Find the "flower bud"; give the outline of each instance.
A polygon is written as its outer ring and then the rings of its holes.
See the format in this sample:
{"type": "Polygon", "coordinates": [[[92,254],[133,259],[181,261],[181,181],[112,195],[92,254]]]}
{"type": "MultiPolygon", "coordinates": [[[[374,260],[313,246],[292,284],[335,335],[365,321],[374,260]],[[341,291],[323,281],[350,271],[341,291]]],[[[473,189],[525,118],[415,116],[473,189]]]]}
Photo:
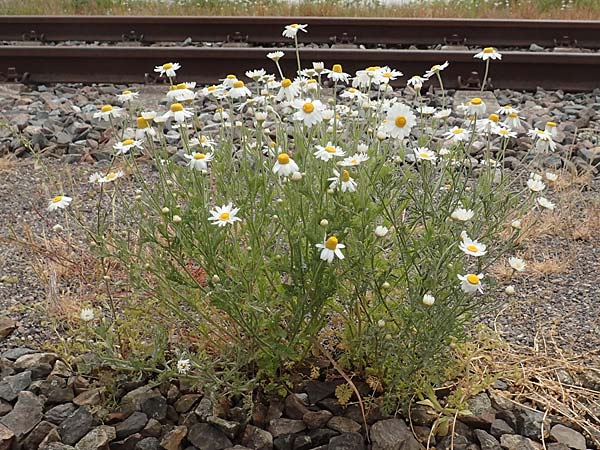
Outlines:
{"type": "Polygon", "coordinates": [[[216,284],[220,283],[220,277],[216,274],[215,273],[212,277],[212,281],[215,285],[216,284]]]}
{"type": "Polygon", "coordinates": [[[329,223],[327,219],[322,219],[320,222],[320,226],[325,227],[326,227],[330,224],[329,223]]]}
{"type": "Polygon", "coordinates": [[[57,233],[61,233],[64,229],[62,225],[61,224],[57,224],[53,226],[52,230],[57,233]]]}
{"type": "Polygon", "coordinates": [[[172,219],[174,223],[178,223],[182,222],[182,218],[178,215],[174,215],[172,219]]]}
{"type": "Polygon", "coordinates": [[[384,282],[381,286],[383,289],[388,290],[391,288],[390,282],[389,284],[386,280],[386,282],[384,282]]]}
{"type": "Polygon", "coordinates": [[[377,237],[382,238],[386,236],[389,230],[388,229],[388,228],[384,226],[379,225],[375,228],[374,232],[377,237]]]}
{"type": "Polygon", "coordinates": [[[517,219],[511,222],[511,227],[517,230],[520,230],[521,228],[521,221],[517,219]]]}
{"type": "Polygon", "coordinates": [[[293,173],[291,177],[292,181],[301,181],[303,176],[301,172],[296,171],[296,172],[293,173]]]}
{"type": "Polygon", "coordinates": [[[171,180],[167,180],[166,183],[168,186],[172,186],[173,185],[173,181],[171,180]]]}
{"type": "Polygon", "coordinates": [[[383,319],[379,319],[381,320],[378,320],[377,324],[379,328],[384,328],[386,324],[386,323],[383,319]]]}
{"type": "Polygon", "coordinates": [[[167,207],[163,207],[161,211],[162,211],[163,214],[168,214],[170,211],[171,210],[167,207]]]}
{"type": "Polygon", "coordinates": [[[506,285],[505,291],[506,295],[508,295],[510,296],[515,294],[515,289],[513,285],[508,285],[507,287],[506,285]]]}
{"type": "Polygon", "coordinates": [[[425,294],[423,297],[422,301],[425,306],[431,306],[433,305],[435,301],[435,297],[433,295],[429,294],[425,294]]]}

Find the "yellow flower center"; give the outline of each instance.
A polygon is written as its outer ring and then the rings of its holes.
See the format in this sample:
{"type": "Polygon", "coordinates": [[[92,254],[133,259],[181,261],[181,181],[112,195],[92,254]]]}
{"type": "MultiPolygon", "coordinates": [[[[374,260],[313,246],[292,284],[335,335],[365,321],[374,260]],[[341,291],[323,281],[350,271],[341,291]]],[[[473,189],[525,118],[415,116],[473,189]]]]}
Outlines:
{"type": "Polygon", "coordinates": [[[200,139],[200,143],[205,143],[207,142],[207,138],[205,136],[201,136],[200,139]]]}
{"type": "Polygon", "coordinates": [[[508,135],[509,131],[506,129],[500,129],[499,133],[503,135],[508,135]]]}
{"type": "Polygon", "coordinates": [[[134,140],[132,139],[127,139],[123,141],[122,144],[128,146],[126,145],[130,145],[134,144],[134,140]]]}
{"type": "Polygon", "coordinates": [[[509,113],[508,117],[510,118],[514,118],[513,119],[518,117],[518,114],[516,113],[509,113]]]}
{"type": "Polygon", "coordinates": [[[483,49],[483,53],[489,54],[494,53],[495,49],[492,47],[487,47],[483,49]]]}
{"type": "Polygon", "coordinates": [[[213,85],[212,85],[207,88],[208,93],[209,92],[212,92],[216,90],[217,90],[217,86],[213,85]]]}
{"type": "Polygon", "coordinates": [[[334,146],[326,146],[325,149],[326,152],[331,153],[336,153],[337,150],[336,149],[334,146]]]}
{"type": "Polygon", "coordinates": [[[293,28],[298,28],[299,25],[295,23],[293,24],[291,24],[290,27],[293,28]]]}
{"type": "Polygon", "coordinates": [[[371,66],[366,69],[366,71],[371,72],[372,72],[376,71],[380,69],[380,66],[371,66]]]}
{"type": "Polygon", "coordinates": [[[309,102],[305,102],[303,106],[303,111],[308,114],[312,113],[313,112],[315,108],[313,103],[309,102]]]}
{"type": "Polygon", "coordinates": [[[307,84],[313,84],[317,83],[317,80],[313,79],[309,79],[307,82],[307,84]]]}
{"type": "Polygon", "coordinates": [[[233,87],[236,88],[240,88],[244,87],[244,82],[240,80],[233,82],[233,87]]]}
{"type": "Polygon", "coordinates": [[[461,128],[457,128],[457,129],[452,130],[453,134],[457,135],[460,134],[461,134],[465,131],[461,128]]]}
{"type": "Polygon", "coordinates": [[[475,285],[479,284],[480,280],[478,276],[475,274],[468,274],[466,277],[466,279],[470,284],[475,285]]]}
{"type": "Polygon", "coordinates": [[[334,236],[332,236],[328,238],[325,243],[325,247],[330,250],[336,250],[338,243],[338,239],[334,236]]]}
{"type": "Polygon", "coordinates": [[[116,178],[117,178],[117,174],[113,172],[110,172],[110,173],[106,175],[106,179],[108,180],[112,180],[116,178]]]}
{"type": "Polygon", "coordinates": [[[354,93],[357,92],[357,89],[352,87],[353,88],[349,88],[348,90],[350,93],[354,93]]]}
{"type": "Polygon", "coordinates": [[[436,71],[439,70],[440,66],[441,65],[436,65],[432,66],[430,70],[432,71],[436,71]]]}
{"type": "Polygon", "coordinates": [[[172,112],[179,112],[184,110],[184,108],[182,104],[178,103],[173,103],[170,108],[172,112]]]}
{"type": "Polygon", "coordinates": [[[466,249],[472,252],[477,252],[479,250],[477,246],[473,244],[470,244],[466,246],[466,249]]]}
{"type": "Polygon", "coordinates": [[[343,170],[342,174],[342,178],[341,176],[343,182],[346,182],[350,181],[350,175],[348,171],[349,170],[343,170]]]}
{"type": "Polygon", "coordinates": [[[103,107],[102,105],[101,111],[107,113],[105,112],[109,112],[113,110],[113,107],[110,105],[104,105],[103,107]]]}
{"type": "Polygon", "coordinates": [[[286,153],[280,153],[277,158],[279,163],[279,164],[284,165],[288,164],[290,162],[290,158],[288,154],[286,153]]]}
{"type": "Polygon", "coordinates": [[[334,64],[332,68],[332,71],[336,73],[341,73],[343,72],[342,65],[338,64],[334,64]]]}
{"type": "Polygon", "coordinates": [[[124,90],[123,92],[122,90],[122,94],[127,95],[132,93],[132,91],[128,90],[124,90]]]}
{"type": "Polygon", "coordinates": [[[63,197],[61,196],[57,196],[52,199],[53,204],[54,203],[57,203],[61,201],[63,197]]]}
{"type": "Polygon", "coordinates": [[[206,155],[202,153],[195,153],[193,157],[194,157],[195,160],[199,160],[207,158],[206,157],[206,155]]]}
{"type": "Polygon", "coordinates": [[[186,89],[187,87],[185,83],[180,83],[175,86],[177,90],[178,89],[186,89]]]}
{"type": "Polygon", "coordinates": [[[383,77],[388,78],[389,78],[393,75],[392,74],[391,72],[385,72],[383,75],[383,77]]]}
{"type": "Polygon", "coordinates": [[[291,80],[286,78],[287,79],[283,79],[281,83],[281,87],[286,88],[290,87],[292,83],[292,81],[291,80]]]}
{"type": "Polygon", "coordinates": [[[550,122],[550,121],[546,123],[546,126],[549,127],[555,127],[558,125],[554,122],[550,122]]]}
{"type": "Polygon", "coordinates": [[[402,116],[397,116],[395,119],[395,123],[396,127],[400,127],[401,128],[405,126],[407,122],[407,121],[406,117],[402,116]]]}
{"type": "Polygon", "coordinates": [[[228,79],[237,79],[236,75],[232,74],[229,74],[225,77],[228,79]]]}
{"type": "Polygon", "coordinates": [[[499,115],[495,114],[490,114],[489,116],[489,120],[497,123],[500,119],[499,115]]]}
{"type": "Polygon", "coordinates": [[[419,155],[421,158],[425,158],[426,159],[430,157],[430,154],[426,152],[420,152],[419,155]]]}
{"type": "Polygon", "coordinates": [[[149,125],[147,120],[142,117],[139,117],[136,119],[137,123],[137,127],[141,129],[144,129],[148,127],[149,125]]]}
{"type": "Polygon", "coordinates": [[[471,99],[471,104],[474,105],[481,105],[482,103],[482,99],[477,97],[471,99]]]}
{"type": "Polygon", "coordinates": [[[173,64],[171,63],[164,63],[166,64],[162,64],[164,65],[162,66],[164,70],[168,70],[172,68],[173,68],[173,64]]]}
{"type": "Polygon", "coordinates": [[[219,215],[219,219],[222,221],[226,221],[229,220],[230,216],[230,213],[226,212],[224,212],[219,215]]]}

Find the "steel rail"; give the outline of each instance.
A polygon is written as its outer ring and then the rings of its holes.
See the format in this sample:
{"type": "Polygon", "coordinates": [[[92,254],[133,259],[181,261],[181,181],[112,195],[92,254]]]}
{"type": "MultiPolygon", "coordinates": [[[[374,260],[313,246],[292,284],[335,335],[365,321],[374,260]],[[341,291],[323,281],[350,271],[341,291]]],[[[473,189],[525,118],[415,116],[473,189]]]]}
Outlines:
{"type": "MultiPolygon", "coordinates": [[[[264,67],[275,72],[275,68],[265,55],[274,48],[209,48],[99,47],[72,47],[6,46],[0,48],[0,77],[20,79],[35,83],[72,82],[101,83],[143,83],[154,78],[153,67],[167,61],[176,61],[182,63],[182,68],[178,73],[178,80],[214,83],[231,72],[241,77],[246,70],[264,67]]],[[[588,91],[600,87],[600,55],[584,53],[549,53],[505,52],[502,61],[491,64],[490,76],[494,88],[534,90],[539,86],[548,89],[562,89],[566,91],[588,91]]],[[[300,53],[305,65],[313,61],[324,61],[327,67],[339,62],[349,74],[368,66],[389,64],[405,73],[404,81],[413,74],[421,74],[432,66],[448,60],[451,65],[443,72],[446,88],[460,88],[458,77],[467,78],[474,71],[483,72],[484,63],[473,58],[472,52],[458,51],[366,50],[337,49],[302,49],[300,53]]],[[[286,74],[292,77],[296,69],[292,50],[280,61],[286,74]]]]}
{"type": "Polygon", "coordinates": [[[280,34],[284,26],[291,23],[308,23],[309,33],[298,33],[300,43],[350,43],[371,46],[381,45],[394,46],[428,46],[447,43],[462,43],[472,46],[523,47],[535,43],[546,47],[567,46],[595,49],[600,49],[600,21],[499,20],[493,19],[372,18],[323,17],[225,17],[108,16],[0,16],[0,40],[9,41],[28,39],[52,41],[104,41],[139,40],[146,43],[161,42],[181,42],[188,37],[197,42],[244,42],[254,45],[270,45],[291,42],[280,34]]]}

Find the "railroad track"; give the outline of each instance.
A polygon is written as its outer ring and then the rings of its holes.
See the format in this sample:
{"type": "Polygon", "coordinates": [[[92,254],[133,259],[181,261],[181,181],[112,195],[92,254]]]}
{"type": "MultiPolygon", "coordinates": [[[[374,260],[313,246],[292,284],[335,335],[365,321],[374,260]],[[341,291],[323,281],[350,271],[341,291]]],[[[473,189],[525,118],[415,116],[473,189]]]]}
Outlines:
{"type": "Polygon", "coordinates": [[[404,72],[406,76],[423,73],[433,65],[448,60],[452,64],[444,73],[445,86],[449,88],[473,88],[484,66],[482,62],[473,58],[472,48],[491,45],[499,48],[529,46],[533,41],[539,45],[562,46],[546,52],[503,51],[503,60],[492,64],[490,75],[493,88],[532,90],[538,87],[571,91],[588,91],[600,87],[600,22],[500,21],[496,20],[305,18],[257,17],[66,17],[0,17],[0,41],[20,41],[19,45],[0,45],[0,79],[35,83],[74,82],[136,83],[155,81],[152,67],[166,61],[177,61],[183,64],[179,79],[211,84],[229,73],[243,74],[248,69],[271,66],[265,55],[284,42],[288,48],[281,62],[288,77],[295,73],[295,60],[290,41],[281,36],[282,27],[292,22],[309,23],[309,33],[299,33],[300,41],[306,44],[300,51],[304,64],[321,60],[328,66],[340,62],[349,73],[373,65],[390,65],[404,72]],[[180,43],[189,37],[193,42],[218,43],[213,46],[199,45],[166,47],[146,45],[159,42],[180,43]],[[44,45],[66,40],[111,43],[106,45],[44,45]],[[441,50],[419,50],[402,48],[410,46],[430,46],[446,44],[441,50]],[[588,51],[576,52],[574,47],[585,47],[588,51]],[[363,47],[386,46],[386,48],[358,48],[363,47]]]}

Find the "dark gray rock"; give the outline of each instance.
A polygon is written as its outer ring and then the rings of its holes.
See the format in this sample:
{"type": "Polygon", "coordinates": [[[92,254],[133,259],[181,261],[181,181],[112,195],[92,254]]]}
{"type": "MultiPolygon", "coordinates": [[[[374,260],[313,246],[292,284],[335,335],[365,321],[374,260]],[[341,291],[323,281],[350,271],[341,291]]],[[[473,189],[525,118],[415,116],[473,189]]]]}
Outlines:
{"type": "Polygon", "coordinates": [[[39,398],[32,393],[27,391],[21,391],[18,396],[18,400],[12,411],[0,419],[0,423],[10,429],[14,434],[16,439],[20,440],[28,433],[42,420],[43,416],[42,412],[44,403],[42,399],[39,398]]]}
{"type": "Polygon", "coordinates": [[[194,413],[201,421],[205,422],[209,417],[213,415],[213,406],[211,400],[205,397],[200,402],[194,411],[194,413]]]}
{"type": "MultiPolygon", "coordinates": [[[[544,413],[537,411],[524,408],[519,408],[514,411],[516,418],[516,429],[518,433],[531,439],[540,440],[542,431],[542,422],[544,417],[544,413]]],[[[547,420],[543,427],[544,437],[548,437],[548,422],[547,420]]]]}
{"type": "Polygon", "coordinates": [[[155,437],[147,437],[139,441],[136,445],[135,450],[160,450],[160,441],[155,437]]]}
{"type": "Polygon", "coordinates": [[[247,425],[244,430],[242,436],[241,441],[243,445],[254,450],[273,450],[273,436],[268,432],[260,428],[256,427],[252,425],[247,425]]]}
{"type": "Polygon", "coordinates": [[[482,450],[501,450],[500,444],[496,438],[490,434],[485,431],[477,428],[474,432],[482,450]]]}
{"type": "Polygon", "coordinates": [[[297,420],[284,418],[280,418],[271,420],[269,424],[268,431],[272,434],[274,438],[286,434],[291,434],[300,432],[306,429],[306,424],[301,420],[297,420]]]}
{"type": "Polygon", "coordinates": [[[17,327],[17,322],[7,317],[0,317],[0,340],[2,340],[8,337],[17,327]]]}
{"type": "Polygon", "coordinates": [[[167,415],[167,399],[159,394],[156,394],[143,400],[141,406],[141,411],[145,413],[148,417],[161,421],[165,419],[167,415]]]}
{"type": "Polygon", "coordinates": [[[95,424],[95,420],[86,405],[78,408],[76,411],[60,424],[58,431],[64,444],[74,445],[90,431],[95,424]]]}
{"type": "Polygon", "coordinates": [[[137,411],[133,413],[122,422],[115,425],[116,438],[119,440],[125,439],[127,437],[131,435],[141,431],[146,425],[148,421],[148,417],[145,413],[137,411]]]}
{"type": "Polygon", "coordinates": [[[570,448],[580,450],[586,450],[586,440],[584,436],[577,431],[560,424],[558,424],[551,428],[550,436],[559,443],[565,444],[570,448]]]}
{"type": "Polygon", "coordinates": [[[514,429],[507,423],[501,419],[495,419],[492,423],[490,429],[490,434],[495,437],[499,439],[503,434],[515,434],[514,429]]]}
{"type": "Polygon", "coordinates": [[[500,437],[500,444],[503,449],[508,450],[538,450],[534,442],[530,439],[526,437],[519,435],[510,435],[506,434],[500,437]]]}
{"type": "Polygon", "coordinates": [[[1,417],[7,414],[11,411],[12,411],[12,406],[10,403],[3,401],[5,400],[0,400],[0,417],[1,417]]]}
{"type": "Polygon", "coordinates": [[[341,433],[356,433],[360,432],[361,428],[360,424],[352,420],[345,417],[339,416],[334,416],[327,422],[327,427],[341,433]]]}
{"type": "Polygon", "coordinates": [[[316,429],[310,430],[306,433],[311,439],[313,445],[324,445],[328,443],[332,438],[339,435],[339,433],[333,430],[325,428],[316,429]]]}
{"type": "Polygon", "coordinates": [[[320,401],[328,397],[332,396],[335,392],[336,387],[342,382],[340,381],[331,382],[319,381],[309,381],[305,387],[305,390],[308,395],[311,404],[315,404],[320,401]]]}
{"type": "Polygon", "coordinates": [[[419,450],[420,446],[414,437],[411,431],[403,420],[399,419],[389,419],[376,422],[371,428],[370,433],[373,450],[419,450]]]}
{"type": "Polygon", "coordinates": [[[320,410],[318,411],[309,411],[303,415],[302,419],[309,429],[323,428],[332,417],[332,412],[325,410],[320,410]]]}
{"type": "Polygon", "coordinates": [[[50,373],[55,362],[58,358],[58,355],[51,353],[34,353],[32,354],[26,354],[21,356],[16,360],[14,366],[17,371],[31,370],[34,372],[41,367],[45,368],[48,364],[51,370],[46,373],[47,376],[50,373]]]}
{"type": "Polygon", "coordinates": [[[144,437],[139,433],[135,433],[122,440],[117,441],[113,441],[109,444],[110,450],[135,450],[137,445],[144,437]]]}
{"type": "Polygon", "coordinates": [[[285,414],[288,418],[297,420],[302,419],[304,415],[310,411],[304,402],[295,394],[291,394],[286,397],[284,407],[285,414]]]}
{"type": "Polygon", "coordinates": [[[229,438],[221,431],[211,425],[204,423],[200,423],[192,426],[189,431],[187,438],[190,443],[200,450],[222,450],[233,445],[229,438]]]}
{"type": "Polygon", "coordinates": [[[25,371],[14,375],[5,377],[0,383],[0,398],[10,402],[14,401],[18,396],[19,393],[27,388],[31,384],[32,378],[31,379],[32,371],[25,371]]]}
{"type": "Polygon", "coordinates": [[[46,445],[43,449],[44,450],[74,450],[74,447],[65,444],[61,442],[51,442],[46,445]]]}
{"type": "Polygon", "coordinates": [[[470,444],[469,440],[464,436],[455,434],[453,439],[451,436],[446,436],[441,439],[436,445],[436,450],[467,450],[470,444]]]}
{"type": "Polygon", "coordinates": [[[489,430],[491,424],[495,418],[496,412],[492,407],[492,403],[489,397],[486,393],[481,393],[468,400],[468,409],[474,414],[461,418],[461,420],[468,425],[474,428],[484,428],[489,430]]]}
{"type": "Polygon", "coordinates": [[[207,419],[207,423],[211,424],[219,429],[229,438],[233,440],[239,432],[241,428],[241,424],[237,422],[226,420],[217,416],[211,416],[207,419]]]}
{"type": "Polygon", "coordinates": [[[71,403],[67,403],[59,405],[52,408],[45,413],[44,418],[48,421],[57,425],[59,425],[72,414],[76,411],[77,407],[71,403]]]}
{"type": "Polygon", "coordinates": [[[144,428],[141,432],[142,436],[145,437],[160,437],[160,436],[162,432],[162,425],[155,419],[149,419],[148,422],[144,428]]]}
{"type": "Polygon", "coordinates": [[[56,425],[53,424],[47,421],[41,421],[27,436],[23,441],[21,445],[23,450],[37,450],[42,442],[51,431],[56,429],[56,425]]]}
{"type": "Polygon", "coordinates": [[[75,450],[102,450],[107,448],[109,442],[115,439],[116,435],[115,428],[107,425],[102,425],[95,428],[85,435],[75,446],[75,450]]]}
{"type": "Polygon", "coordinates": [[[69,384],[68,380],[64,378],[56,376],[50,376],[45,380],[38,384],[39,393],[45,396],[49,404],[53,404],[69,402],[74,399],[74,392],[71,384],[69,384]]]}
{"type": "Polygon", "coordinates": [[[345,433],[334,437],[329,441],[328,450],[367,450],[362,435],[355,433],[345,433]]]}
{"type": "Polygon", "coordinates": [[[201,395],[197,394],[184,394],[176,401],[174,405],[175,409],[178,413],[185,413],[191,410],[197,402],[201,399],[201,395]]]}

